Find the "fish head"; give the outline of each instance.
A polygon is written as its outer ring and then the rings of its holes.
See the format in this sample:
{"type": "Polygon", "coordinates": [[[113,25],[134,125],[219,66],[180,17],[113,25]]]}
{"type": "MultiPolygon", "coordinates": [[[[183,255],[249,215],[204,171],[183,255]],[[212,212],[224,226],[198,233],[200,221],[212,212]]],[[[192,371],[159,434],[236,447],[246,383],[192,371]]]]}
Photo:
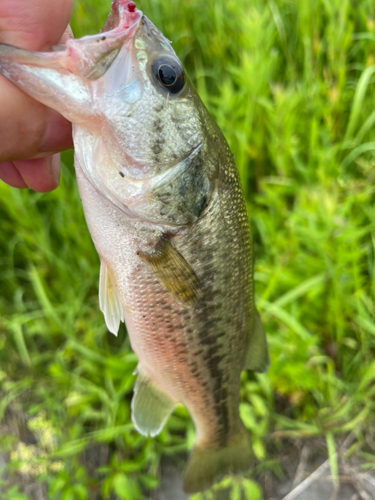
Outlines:
{"type": "MultiPolygon", "coordinates": [[[[107,21],[99,34],[68,40],[64,46],[57,46],[53,52],[31,52],[0,44],[0,71],[33,97],[60,112],[74,124],[74,140],[76,154],[86,176],[95,187],[120,209],[139,216],[139,211],[149,220],[159,220],[160,215],[153,217],[155,197],[166,198],[164,185],[179,176],[181,177],[177,195],[184,196],[188,182],[192,200],[195,195],[193,180],[186,181],[186,170],[210,169],[205,178],[197,181],[206,193],[201,196],[206,200],[213,166],[201,161],[201,156],[208,143],[218,132],[217,127],[200,100],[170,43],[143,13],[130,0],[115,0],[107,21]]],[[[176,199],[174,204],[181,206],[180,200],[176,199]]],[[[179,221],[191,218],[191,214],[186,218],[180,217],[179,221]]],[[[162,212],[159,201],[157,211],[162,212]]]]}

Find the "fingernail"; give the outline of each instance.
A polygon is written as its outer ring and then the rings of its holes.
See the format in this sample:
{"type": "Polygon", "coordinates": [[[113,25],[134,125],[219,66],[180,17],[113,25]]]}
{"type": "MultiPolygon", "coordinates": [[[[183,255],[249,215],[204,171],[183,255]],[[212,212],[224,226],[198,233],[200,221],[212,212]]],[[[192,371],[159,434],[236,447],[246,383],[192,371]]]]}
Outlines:
{"type": "Polygon", "coordinates": [[[60,183],[60,164],[61,160],[60,157],[60,153],[56,153],[58,154],[54,154],[51,158],[51,171],[52,175],[57,183],[58,186],[60,183]]]}
{"type": "Polygon", "coordinates": [[[0,179],[9,185],[13,187],[24,189],[29,187],[28,186],[17,169],[13,162],[8,161],[6,162],[0,162],[0,179]]]}

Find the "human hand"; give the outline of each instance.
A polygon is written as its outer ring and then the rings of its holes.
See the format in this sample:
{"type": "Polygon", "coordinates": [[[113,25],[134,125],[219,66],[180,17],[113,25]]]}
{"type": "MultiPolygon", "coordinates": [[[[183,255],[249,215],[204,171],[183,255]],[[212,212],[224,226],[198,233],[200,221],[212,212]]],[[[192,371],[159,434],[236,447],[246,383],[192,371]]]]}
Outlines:
{"type": "MultiPolygon", "coordinates": [[[[11,186],[19,188],[30,188],[40,192],[50,191],[58,187],[60,174],[60,151],[72,147],[71,123],[56,112],[31,98],[4,77],[0,75],[0,179],[11,186]]],[[[0,0],[0,42],[35,51],[40,50],[50,50],[52,46],[63,42],[67,37],[72,36],[68,25],[73,9],[73,0],[0,0]]]]}

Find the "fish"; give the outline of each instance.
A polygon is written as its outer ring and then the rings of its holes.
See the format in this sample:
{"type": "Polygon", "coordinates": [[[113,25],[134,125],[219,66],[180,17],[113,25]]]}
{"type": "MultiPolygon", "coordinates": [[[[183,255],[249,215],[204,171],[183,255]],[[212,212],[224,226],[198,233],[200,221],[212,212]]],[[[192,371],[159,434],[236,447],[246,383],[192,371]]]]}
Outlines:
{"type": "Polygon", "coordinates": [[[184,490],[189,493],[204,491],[226,474],[243,474],[251,468],[254,460],[250,438],[239,416],[241,370],[265,372],[269,364],[266,336],[255,305],[253,275],[253,248],[245,200],[234,158],[220,129],[202,102],[169,41],[130,0],[115,0],[101,33],[77,39],[70,39],[50,52],[32,52],[4,44],[0,45],[0,73],[37,100],[59,112],[73,123],[76,177],[87,225],[100,259],[99,304],[109,331],[116,335],[121,322],[125,322],[131,345],[139,360],[130,416],[137,431],[146,436],[156,436],[162,429],[176,405],[181,402],[187,409],[195,425],[196,435],[185,472],[184,490]]]}

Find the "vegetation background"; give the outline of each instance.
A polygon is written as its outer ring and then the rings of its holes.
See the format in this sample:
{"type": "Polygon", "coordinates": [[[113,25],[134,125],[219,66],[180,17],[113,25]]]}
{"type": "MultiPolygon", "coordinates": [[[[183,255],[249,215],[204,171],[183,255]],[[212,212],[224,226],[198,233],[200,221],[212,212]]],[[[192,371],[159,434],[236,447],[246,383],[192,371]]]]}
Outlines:
{"type": "MultiPolygon", "coordinates": [[[[255,242],[257,303],[268,335],[272,363],[266,375],[243,374],[241,415],[251,435],[258,465],[246,478],[226,479],[218,488],[229,488],[228,499],[262,499],[262,476],[285,474],[282,456],[287,438],[302,441],[316,437],[324,438],[333,476],[337,473],[336,449],[341,438],[353,433],[352,447],[346,453],[360,456],[364,468],[375,466],[375,449],[369,445],[375,422],[375,306],[375,167],[375,9],[373,0],[138,0],[137,5],[171,41],[204,101],[222,129],[234,153],[244,189],[255,242]]],[[[136,434],[128,416],[136,363],[124,328],[116,339],[108,333],[98,306],[98,260],[85,223],[75,181],[71,151],[64,154],[61,188],[44,195],[0,185],[0,448],[10,460],[1,486],[5,500],[33,499],[30,482],[41,484],[50,500],[122,499],[131,500],[151,498],[158,482],[160,456],[171,455],[181,463],[194,438],[194,429],[185,408],[178,408],[159,437],[150,440],[136,434]]],[[[76,37],[99,31],[110,9],[110,0],[76,0],[72,26],[76,37]]],[[[214,498],[212,492],[193,499],[214,498]]]]}

